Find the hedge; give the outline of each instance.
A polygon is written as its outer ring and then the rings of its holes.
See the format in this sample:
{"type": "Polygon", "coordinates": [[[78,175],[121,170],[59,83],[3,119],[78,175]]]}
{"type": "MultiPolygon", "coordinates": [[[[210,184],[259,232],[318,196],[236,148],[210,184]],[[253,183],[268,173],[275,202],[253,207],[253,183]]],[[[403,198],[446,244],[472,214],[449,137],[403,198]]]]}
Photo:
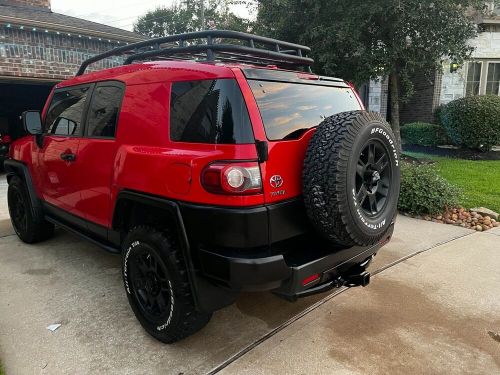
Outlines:
{"type": "Polygon", "coordinates": [[[442,212],[448,208],[457,207],[461,197],[461,193],[459,189],[437,174],[436,169],[431,165],[423,165],[404,163],[401,166],[401,187],[398,205],[399,210],[405,212],[418,215],[431,214],[442,212]]]}
{"type": "Polygon", "coordinates": [[[403,140],[406,144],[418,145],[427,146],[433,146],[447,144],[450,142],[443,127],[439,125],[427,123],[419,122],[414,123],[410,123],[406,124],[401,127],[401,136],[403,140]]]}
{"type": "Polygon", "coordinates": [[[500,96],[489,95],[485,96],[474,96],[458,99],[449,103],[441,109],[440,117],[448,135],[454,144],[460,146],[483,151],[489,151],[494,146],[500,144],[500,96]]]}

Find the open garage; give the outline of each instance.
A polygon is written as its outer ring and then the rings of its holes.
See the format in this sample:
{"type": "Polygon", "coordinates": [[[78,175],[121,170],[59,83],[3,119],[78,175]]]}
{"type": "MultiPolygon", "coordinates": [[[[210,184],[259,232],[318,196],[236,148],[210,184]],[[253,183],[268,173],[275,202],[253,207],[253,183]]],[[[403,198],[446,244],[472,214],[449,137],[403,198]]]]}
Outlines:
{"type": "Polygon", "coordinates": [[[38,110],[42,109],[51,89],[56,82],[52,81],[22,80],[6,80],[0,80],[0,134],[8,134],[15,139],[22,135],[22,128],[19,116],[24,111],[33,109],[38,110]]]}

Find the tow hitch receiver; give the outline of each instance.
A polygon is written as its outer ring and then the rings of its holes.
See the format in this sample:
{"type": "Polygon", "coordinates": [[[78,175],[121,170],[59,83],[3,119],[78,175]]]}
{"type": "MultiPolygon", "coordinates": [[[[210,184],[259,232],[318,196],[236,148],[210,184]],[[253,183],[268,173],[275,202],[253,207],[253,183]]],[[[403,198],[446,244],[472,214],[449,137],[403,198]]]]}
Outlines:
{"type": "Polygon", "coordinates": [[[349,276],[343,283],[341,286],[353,287],[356,286],[363,286],[363,287],[367,286],[370,282],[370,278],[371,276],[369,272],[364,271],[358,274],[354,274],[349,276]]]}
{"type": "Polygon", "coordinates": [[[365,270],[369,263],[370,262],[364,262],[364,263],[355,267],[344,275],[335,278],[297,293],[293,296],[279,295],[287,300],[294,301],[300,298],[310,296],[316,294],[325,292],[335,288],[348,287],[367,286],[370,282],[371,274],[365,270]]]}

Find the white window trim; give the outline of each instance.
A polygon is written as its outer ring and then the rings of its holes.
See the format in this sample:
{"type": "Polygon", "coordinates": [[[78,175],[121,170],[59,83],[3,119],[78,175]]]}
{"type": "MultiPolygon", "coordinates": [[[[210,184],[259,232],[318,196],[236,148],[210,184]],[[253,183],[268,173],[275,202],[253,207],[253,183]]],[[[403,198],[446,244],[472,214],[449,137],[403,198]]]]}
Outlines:
{"type": "MultiPolygon", "coordinates": [[[[488,77],[489,64],[500,64],[500,60],[487,60],[485,66],[486,64],[487,68],[485,72],[484,87],[484,94],[486,93],[486,89],[488,77]]],[[[496,95],[500,96],[500,84],[499,86],[499,90],[496,95]]]]}
{"type": "Polygon", "coordinates": [[[465,67],[466,71],[465,78],[464,90],[463,95],[465,98],[467,95],[467,85],[469,82],[468,77],[469,79],[469,65],[473,63],[480,63],[481,65],[481,69],[479,81],[479,90],[478,95],[481,95],[483,76],[484,70],[484,66],[488,64],[484,64],[484,62],[480,60],[470,60],[472,61],[468,61],[465,67]]]}
{"type": "MultiPolygon", "coordinates": [[[[465,80],[463,96],[465,97],[467,93],[467,87],[469,71],[469,63],[481,63],[481,69],[480,80],[479,91],[478,95],[485,95],[486,93],[487,77],[489,65],[491,63],[500,63],[500,60],[496,59],[478,59],[474,60],[468,61],[465,67],[465,80]]],[[[500,89],[497,95],[500,95],[500,89]]]]}

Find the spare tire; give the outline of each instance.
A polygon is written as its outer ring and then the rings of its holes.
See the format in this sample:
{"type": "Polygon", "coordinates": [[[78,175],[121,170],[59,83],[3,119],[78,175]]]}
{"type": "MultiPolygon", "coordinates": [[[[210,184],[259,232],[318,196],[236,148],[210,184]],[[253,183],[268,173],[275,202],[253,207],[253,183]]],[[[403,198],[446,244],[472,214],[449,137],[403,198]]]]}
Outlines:
{"type": "Polygon", "coordinates": [[[306,209],[310,220],[317,231],[329,240],[339,245],[348,246],[360,245],[365,246],[372,245],[380,241],[391,224],[396,213],[400,184],[400,161],[395,137],[390,127],[379,114],[362,111],[340,113],[327,118],[319,125],[308,146],[304,163],[303,176],[303,191],[306,209]]]}

